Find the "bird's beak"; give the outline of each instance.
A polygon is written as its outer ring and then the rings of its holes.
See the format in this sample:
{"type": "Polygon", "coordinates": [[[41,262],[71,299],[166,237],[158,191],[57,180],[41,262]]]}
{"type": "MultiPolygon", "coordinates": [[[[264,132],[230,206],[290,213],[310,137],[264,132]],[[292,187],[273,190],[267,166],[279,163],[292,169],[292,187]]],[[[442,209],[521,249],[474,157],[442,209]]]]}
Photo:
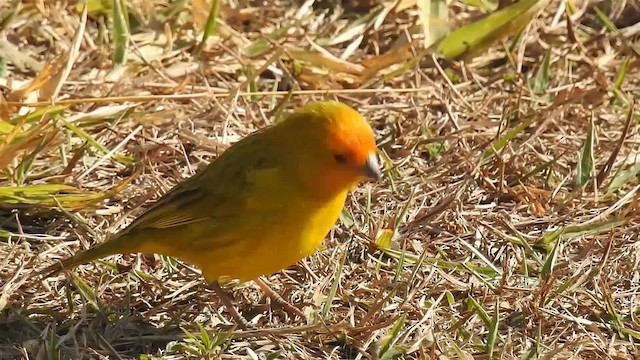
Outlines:
{"type": "Polygon", "coordinates": [[[376,153],[372,151],[368,156],[364,171],[366,177],[372,180],[378,180],[382,178],[382,174],[376,153]]]}

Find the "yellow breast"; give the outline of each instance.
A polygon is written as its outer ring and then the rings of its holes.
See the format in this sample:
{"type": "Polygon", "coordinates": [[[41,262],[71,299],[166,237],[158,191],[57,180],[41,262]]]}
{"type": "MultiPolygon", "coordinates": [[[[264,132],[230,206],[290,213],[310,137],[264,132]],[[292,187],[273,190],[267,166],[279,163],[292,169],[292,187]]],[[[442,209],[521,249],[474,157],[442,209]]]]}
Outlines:
{"type": "Polygon", "coordinates": [[[225,251],[227,258],[220,258],[220,252],[214,249],[208,254],[199,254],[198,259],[184,259],[195,264],[201,268],[205,277],[210,281],[217,280],[221,277],[237,279],[242,282],[251,280],[264,275],[270,275],[290,266],[315,252],[335,223],[344,205],[346,197],[346,191],[321,206],[317,204],[297,204],[289,209],[290,213],[282,217],[280,222],[264,224],[258,233],[245,234],[234,243],[232,251],[225,251]]]}

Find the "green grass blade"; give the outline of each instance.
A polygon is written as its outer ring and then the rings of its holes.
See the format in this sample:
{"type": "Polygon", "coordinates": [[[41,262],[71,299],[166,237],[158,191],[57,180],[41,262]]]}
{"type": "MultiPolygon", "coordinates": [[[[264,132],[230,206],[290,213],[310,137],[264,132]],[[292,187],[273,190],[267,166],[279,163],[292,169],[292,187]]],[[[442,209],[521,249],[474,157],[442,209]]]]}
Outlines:
{"type": "Polygon", "coordinates": [[[351,227],[355,224],[355,220],[353,216],[346,207],[344,208],[343,208],[339,216],[340,221],[346,228],[350,228],[351,227]]]}
{"type": "Polygon", "coordinates": [[[466,241],[460,238],[458,240],[477,257],[490,267],[496,274],[500,275],[502,274],[502,270],[493,264],[488,258],[472,245],[466,241]]]}
{"type": "Polygon", "coordinates": [[[618,29],[614,23],[605,13],[600,10],[598,6],[595,6],[594,9],[593,9],[599,19],[607,29],[608,30],[613,33],[618,33],[618,29]]]}
{"type": "Polygon", "coordinates": [[[487,328],[490,328],[492,323],[492,319],[491,318],[483,307],[472,297],[468,297],[467,300],[467,308],[470,310],[475,310],[475,311],[481,319],[487,328]]]}
{"type": "Polygon", "coordinates": [[[616,80],[614,85],[614,89],[620,91],[628,72],[631,61],[631,57],[626,57],[616,77],[616,80]]]}
{"type": "Polygon", "coordinates": [[[113,37],[114,45],[113,62],[117,65],[124,65],[127,60],[129,39],[130,35],[128,23],[128,17],[125,0],[113,0],[113,37]]]}
{"type": "Polygon", "coordinates": [[[216,26],[217,22],[217,18],[219,10],[219,0],[212,0],[210,9],[204,29],[203,35],[201,41],[197,47],[195,53],[196,56],[200,55],[206,44],[208,38],[215,33],[216,26]]]}
{"type": "Polygon", "coordinates": [[[81,208],[105,198],[106,194],[97,192],[90,192],[75,188],[71,186],[62,184],[42,184],[40,185],[18,186],[10,186],[0,187],[0,207],[7,207],[11,208],[20,207],[32,207],[57,208],[61,205],[65,208],[74,209],[81,208]]]}
{"type": "Polygon", "coordinates": [[[9,120],[10,125],[15,125],[24,122],[24,124],[28,124],[32,123],[36,121],[40,121],[45,115],[57,115],[62,113],[69,106],[65,105],[54,105],[40,108],[27,114],[15,117],[9,120]]]}
{"type": "Polygon", "coordinates": [[[491,359],[493,355],[497,341],[499,338],[498,329],[499,331],[499,299],[497,299],[495,305],[494,310],[494,314],[491,321],[490,325],[488,329],[486,348],[487,353],[491,359]]]}
{"type": "Polygon", "coordinates": [[[595,173],[594,160],[595,157],[594,150],[595,129],[592,118],[588,124],[587,133],[587,137],[580,155],[576,170],[576,186],[581,188],[585,186],[595,173]]]}
{"type": "Polygon", "coordinates": [[[76,274],[72,273],[71,275],[73,283],[80,293],[84,299],[88,301],[89,304],[94,310],[99,311],[100,307],[98,303],[98,297],[92,287],[87,284],[83,279],[76,274]]]}
{"type": "Polygon", "coordinates": [[[328,314],[334,299],[335,298],[340,281],[344,265],[347,255],[347,251],[343,250],[341,254],[340,261],[336,270],[334,274],[334,280],[331,286],[328,296],[323,305],[322,313],[321,314],[324,320],[328,314]]]}
{"type": "Polygon", "coordinates": [[[608,186],[607,191],[609,194],[621,188],[628,183],[633,180],[637,178],[640,174],[640,162],[630,167],[629,169],[619,172],[614,178],[608,186]]]}
{"type": "Polygon", "coordinates": [[[521,133],[529,126],[530,126],[532,122],[531,118],[522,122],[517,126],[509,131],[494,142],[489,149],[484,152],[482,158],[483,161],[492,158],[495,154],[506,146],[512,140],[521,133]]]}
{"type": "Polygon", "coordinates": [[[513,4],[495,12],[482,19],[467,25],[463,26],[452,32],[438,43],[436,47],[437,52],[447,59],[456,59],[469,52],[476,52],[489,46],[502,36],[508,35],[515,30],[517,31],[526,25],[535,11],[545,4],[549,0],[521,0],[513,4]]]}
{"type": "Polygon", "coordinates": [[[381,342],[379,353],[380,358],[384,357],[385,354],[391,350],[394,342],[398,336],[400,331],[403,329],[406,316],[405,314],[402,314],[396,322],[388,334],[384,336],[381,342]]]}
{"type": "MultiPolygon", "coordinates": [[[[70,130],[77,136],[101,152],[106,154],[111,151],[103,145],[99,143],[91,136],[83,130],[75,125],[63,119],[58,119],[64,126],[70,130]]],[[[114,158],[119,162],[126,165],[133,163],[133,159],[127,156],[115,155],[114,158]]]]}
{"type": "Polygon", "coordinates": [[[555,266],[560,245],[562,241],[561,237],[559,235],[554,245],[545,262],[541,271],[541,277],[546,280],[552,273],[555,266]]]}
{"type": "Polygon", "coordinates": [[[538,95],[542,95],[545,94],[550,82],[550,71],[549,67],[550,63],[550,59],[552,51],[551,47],[549,47],[546,52],[541,65],[534,79],[533,86],[533,92],[538,95]]]}

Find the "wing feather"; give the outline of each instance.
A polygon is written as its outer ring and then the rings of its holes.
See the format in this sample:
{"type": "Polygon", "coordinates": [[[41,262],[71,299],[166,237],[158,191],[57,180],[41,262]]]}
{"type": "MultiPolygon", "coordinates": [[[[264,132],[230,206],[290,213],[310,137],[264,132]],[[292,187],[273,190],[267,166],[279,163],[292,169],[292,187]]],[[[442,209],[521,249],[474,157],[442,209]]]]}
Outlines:
{"type": "Polygon", "coordinates": [[[281,154],[275,154],[268,141],[268,137],[249,136],[225,152],[205,169],[175,187],[158,200],[155,204],[129,226],[124,232],[147,230],[171,229],[175,231],[204,225],[208,230],[217,234],[242,224],[268,221],[264,215],[277,213],[277,209],[286,206],[283,186],[286,176],[283,172],[281,154]]]}

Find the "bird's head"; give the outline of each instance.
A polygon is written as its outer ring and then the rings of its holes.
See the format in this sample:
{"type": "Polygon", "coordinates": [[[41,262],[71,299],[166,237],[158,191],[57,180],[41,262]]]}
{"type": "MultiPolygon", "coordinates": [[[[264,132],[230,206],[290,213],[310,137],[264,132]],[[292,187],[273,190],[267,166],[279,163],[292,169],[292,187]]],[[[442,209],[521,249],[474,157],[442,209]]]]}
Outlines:
{"type": "Polygon", "coordinates": [[[382,175],[377,156],[375,140],[373,132],[366,120],[354,109],[340,102],[328,101],[308,103],[284,120],[282,126],[290,128],[289,134],[290,151],[298,153],[293,156],[296,162],[296,172],[307,184],[316,188],[321,192],[329,194],[348,191],[363,180],[379,180],[382,175]]]}

